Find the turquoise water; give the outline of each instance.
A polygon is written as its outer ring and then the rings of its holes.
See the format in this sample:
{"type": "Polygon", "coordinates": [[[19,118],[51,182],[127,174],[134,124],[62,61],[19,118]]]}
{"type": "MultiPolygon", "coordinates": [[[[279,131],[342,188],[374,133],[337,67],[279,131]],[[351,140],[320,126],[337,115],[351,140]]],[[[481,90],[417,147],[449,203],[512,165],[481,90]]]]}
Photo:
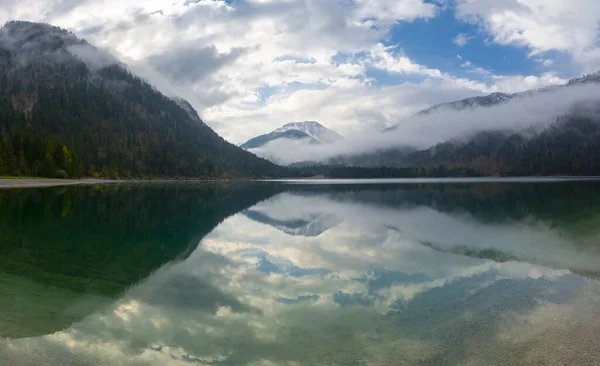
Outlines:
{"type": "Polygon", "coordinates": [[[8,365],[366,365],[594,365],[600,363],[600,285],[600,182],[575,180],[477,181],[416,182],[277,182],[218,184],[142,184],[12,190],[0,191],[0,361],[8,365]]]}

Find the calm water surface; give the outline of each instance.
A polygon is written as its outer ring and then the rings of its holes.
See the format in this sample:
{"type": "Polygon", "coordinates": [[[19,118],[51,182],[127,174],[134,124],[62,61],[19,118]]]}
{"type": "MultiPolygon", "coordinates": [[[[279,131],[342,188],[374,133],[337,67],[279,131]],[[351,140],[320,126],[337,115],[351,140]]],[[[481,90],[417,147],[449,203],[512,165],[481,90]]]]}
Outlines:
{"type": "Polygon", "coordinates": [[[600,360],[600,181],[388,183],[318,184],[281,182],[228,184],[118,185],[12,190],[0,191],[0,364],[13,365],[598,365],[600,360]]]}

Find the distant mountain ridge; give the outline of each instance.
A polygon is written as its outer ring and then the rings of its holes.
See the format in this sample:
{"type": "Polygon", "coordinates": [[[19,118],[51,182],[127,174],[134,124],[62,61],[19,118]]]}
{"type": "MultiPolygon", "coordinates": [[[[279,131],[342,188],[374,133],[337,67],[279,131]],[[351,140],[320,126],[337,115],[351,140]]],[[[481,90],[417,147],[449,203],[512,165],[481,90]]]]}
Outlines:
{"type": "MultiPolygon", "coordinates": [[[[525,94],[529,94],[533,91],[526,91],[528,92],[510,94],[497,92],[482,96],[472,97],[467,98],[456,101],[437,104],[426,109],[420,111],[414,115],[415,117],[425,115],[432,114],[443,109],[462,110],[469,108],[488,107],[508,102],[525,94]]],[[[398,125],[394,125],[384,130],[383,132],[387,132],[392,131],[398,128],[398,125]]]]}
{"type": "Polygon", "coordinates": [[[483,107],[487,107],[507,102],[519,95],[518,93],[510,94],[496,92],[498,93],[492,93],[488,95],[467,98],[457,101],[439,104],[419,112],[417,115],[429,114],[438,110],[441,108],[448,107],[458,110],[462,110],[468,108],[483,107]]]}
{"type": "MultiPolygon", "coordinates": [[[[539,93],[555,90],[559,88],[581,84],[600,83],[600,71],[588,74],[569,80],[565,85],[555,85],[514,93],[505,93],[497,92],[482,96],[472,97],[450,102],[438,104],[418,112],[415,116],[430,114],[445,108],[456,110],[463,110],[468,108],[489,107],[505,103],[518,98],[529,96],[539,93]]],[[[385,131],[390,131],[395,129],[399,126],[397,124],[386,129],[385,131]]]]}
{"type": "MultiPolygon", "coordinates": [[[[373,167],[379,166],[428,168],[442,166],[450,168],[464,167],[474,169],[482,175],[551,175],[555,174],[578,175],[600,175],[600,94],[590,93],[585,102],[576,103],[568,110],[552,119],[545,130],[532,132],[525,136],[518,132],[499,129],[482,131],[465,140],[445,141],[425,149],[417,150],[402,146],[380,150],[376,152],[332,158],[324,163],[350,166],[373,167]]],[[[600,84],[600,71],[571,80],[566,84],[511,94],[494,93],[486,96],[469,98],[454,102],[440,104],[420,112],[416,116],[435,113],[441,109],[460,110],[471,108],[487,108],[514,100],[584,84],[600,84]]],[[[393,126],[382,133],[389,133],[398,127],[393,126]]]]}
{"type": "Polygon", "coordinates": [[[341,135],[327,128],[321,124],[315,121],[306,121],[302,122],[294,122],[288,123],[279,128],[278,128],[267,134],[261,135],[251,139],[239,146],[247,150],[259,148],[273,141],[282,139],[297,140],[303,140],[310,144],[328,144],[345,139],[341,135]]]}

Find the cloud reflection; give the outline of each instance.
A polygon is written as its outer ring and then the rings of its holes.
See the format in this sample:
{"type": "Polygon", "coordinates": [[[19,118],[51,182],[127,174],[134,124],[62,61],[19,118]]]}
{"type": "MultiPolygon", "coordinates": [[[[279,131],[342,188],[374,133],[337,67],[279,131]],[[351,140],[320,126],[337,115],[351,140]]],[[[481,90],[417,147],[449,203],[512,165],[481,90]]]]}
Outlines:
{"type": "MultiPolygon", "coordinates": [[[[43,337],[5,341],[0,346],[0,354],[19,362],[36,358],[51,366],[69,358],[93,364],[230,365],[305,364],[410,364],[444,365],[507,362],[506,355],[514,355],[509,364],[532,362],[546,357],[527,347],[532,343],[543,347],[546,334],[558,335],[570,320],[589,330],[580,320],[596,312],[587,304],[600,298],[596,281],[574,274],[572,270],[596,270],[594,250],[580,251],[577,243],[561,234],[561,228],[524,215],[522,220],[486,219],[454,201],[457,211],[449,212],[430,200],[419,203],[402,197],[424,193],[404,190],[354,190],[350,188],[326,193],[284,193],[251,208],[272,218],[274,225],[253,220],[243,213],[230,217],[213,230],[184,261],[168,264],[128,291],[118,302],[93,314],[64,331],[43,337]],[[281,222],[297,222],[307,217],[335,217],[340,222],[314,236],[298,236],[280,229],[281,222]],[[507,254],[512,260],[496,261],[471,255],[477,249],[492,248],[507,254]],[[561,315],[557,324],[548,321],[553,313],[561,315]],[[43,349],[42,356],[30,356],[34,349],[43,349]],[[460,246],[472,249],[460,253],[454,249],[460,246]]],[[[566,347],[573,350],[585,346],[569,342],[566,347]]],[[[441,194],[450,200],[453,192],[441,194]]]]}

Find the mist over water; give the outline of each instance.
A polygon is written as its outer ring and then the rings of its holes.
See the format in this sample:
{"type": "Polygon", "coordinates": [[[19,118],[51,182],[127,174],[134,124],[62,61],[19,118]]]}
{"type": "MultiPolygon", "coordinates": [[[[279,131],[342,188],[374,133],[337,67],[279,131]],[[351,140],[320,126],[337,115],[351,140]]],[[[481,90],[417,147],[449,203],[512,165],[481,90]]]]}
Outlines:
{"type": "Polygon", "coordinates": [[[557,181],[509,183],[490,180],[485,183],[414,183],[342,184],[276,183],[221,185],[130,185],[90,188],[55,188],[0,192],[0,279],[3,291],[0,303],[0,358],[16,365],[45,364],[185,365],[388,364],[424,365],[535,364],[592,364],[600,355],[594,343],[600,329],[598,314],[600,259],[599,235],[600,182],[594,181],[557,181]]]}

